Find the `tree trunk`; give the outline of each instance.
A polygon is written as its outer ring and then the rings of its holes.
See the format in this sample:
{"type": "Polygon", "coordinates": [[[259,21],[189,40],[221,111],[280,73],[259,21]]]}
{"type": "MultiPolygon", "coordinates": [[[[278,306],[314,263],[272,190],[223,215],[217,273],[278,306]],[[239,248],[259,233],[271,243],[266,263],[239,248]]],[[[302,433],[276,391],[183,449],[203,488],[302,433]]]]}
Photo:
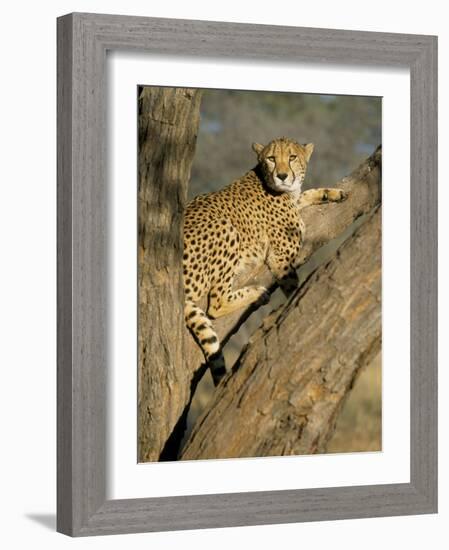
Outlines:
{"type": "Polygon", "coordinates": [[[261,328],[255,333],[230,374],[222,381],[210,405],[198,421],[182,453],[182,459],[197,459],[308,454],[324,452],[328,441],[334,430],[337,415],[361,367],[370,362],[381,349],[381,216],[379,207],[375,214],[341,247],[330,262],[318,268],[285,305],[265,319],[261,328]]]}
{"type": "Polygon", "coordinates": [[[139,192],[138,196],[139,226],[138,289],[139,294],[138,351],[138,451],[139,461],[157,460],[190,395],[189,391],[191,374],[188,369],[177,369],[183,361],[184,316],[182,276],[182,219],[198,129],[201,91],[181,88],[144,87],[139,96],[139,192]]]}

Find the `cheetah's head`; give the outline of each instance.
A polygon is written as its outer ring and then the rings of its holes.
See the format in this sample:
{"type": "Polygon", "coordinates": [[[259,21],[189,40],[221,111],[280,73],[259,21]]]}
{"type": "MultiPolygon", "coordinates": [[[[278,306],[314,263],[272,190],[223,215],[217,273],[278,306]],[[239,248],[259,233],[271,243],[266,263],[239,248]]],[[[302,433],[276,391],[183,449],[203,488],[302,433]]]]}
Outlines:
{"type": "Polygon", "coordinates": [[[265,146],[255,143],[252,146],[258,157],[258,161],[262,172],[265,183],[273,190],[278,192],[297,193],[301,191],[301,187],[305,176],[307,166],[315,145],[311,143],[302,145],[293,140],[284,137],[273,140],[265,146]]]}

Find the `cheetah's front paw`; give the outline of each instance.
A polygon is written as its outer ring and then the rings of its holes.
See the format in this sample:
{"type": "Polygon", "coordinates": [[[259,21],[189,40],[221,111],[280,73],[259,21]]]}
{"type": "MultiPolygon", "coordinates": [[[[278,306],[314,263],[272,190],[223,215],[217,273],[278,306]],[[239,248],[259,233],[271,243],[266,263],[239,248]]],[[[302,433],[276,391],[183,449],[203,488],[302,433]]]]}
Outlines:
{"type": "Polygon", "coordinates": [[[343,191],[343,189],[333,189],[334,193],[331,195],[333,196],[328,198],[333,202],[343,202],[348,198],[349,194],[347,191],[343,191]]]}

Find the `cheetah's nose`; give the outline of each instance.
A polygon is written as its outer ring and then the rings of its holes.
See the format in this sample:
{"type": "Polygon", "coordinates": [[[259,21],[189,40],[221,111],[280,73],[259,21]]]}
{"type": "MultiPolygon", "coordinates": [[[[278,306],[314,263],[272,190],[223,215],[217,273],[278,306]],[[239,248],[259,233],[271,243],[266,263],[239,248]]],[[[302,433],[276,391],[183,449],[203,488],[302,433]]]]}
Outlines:
{"type": "Polygon", "coordinates": [[[278,172],[277,177],[283,181],[287,178],[288,174],[286,173],[279,173],[278,172]]]}

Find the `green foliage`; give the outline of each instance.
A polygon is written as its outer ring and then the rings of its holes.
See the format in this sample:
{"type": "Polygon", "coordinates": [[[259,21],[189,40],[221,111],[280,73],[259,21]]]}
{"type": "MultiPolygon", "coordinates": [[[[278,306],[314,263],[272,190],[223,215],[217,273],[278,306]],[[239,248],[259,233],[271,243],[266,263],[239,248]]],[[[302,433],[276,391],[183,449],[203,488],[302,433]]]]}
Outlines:
{"type": "Polygon", "coordinates": [[[315,150],[310,163],[305,188],[331,185],[350,172],[372,152],[381,142],[381,98],[375,97],[341,96],[312,94],[223,90],[205,90],[202,101],[200,126],[189,191],[189,197],[221,188],[241,176],[255,165],[256,160],[250,144],[257,142],[265,144],[276,137],[285,136],[295,139],[301,143],[314,142],[315,150]]]}

